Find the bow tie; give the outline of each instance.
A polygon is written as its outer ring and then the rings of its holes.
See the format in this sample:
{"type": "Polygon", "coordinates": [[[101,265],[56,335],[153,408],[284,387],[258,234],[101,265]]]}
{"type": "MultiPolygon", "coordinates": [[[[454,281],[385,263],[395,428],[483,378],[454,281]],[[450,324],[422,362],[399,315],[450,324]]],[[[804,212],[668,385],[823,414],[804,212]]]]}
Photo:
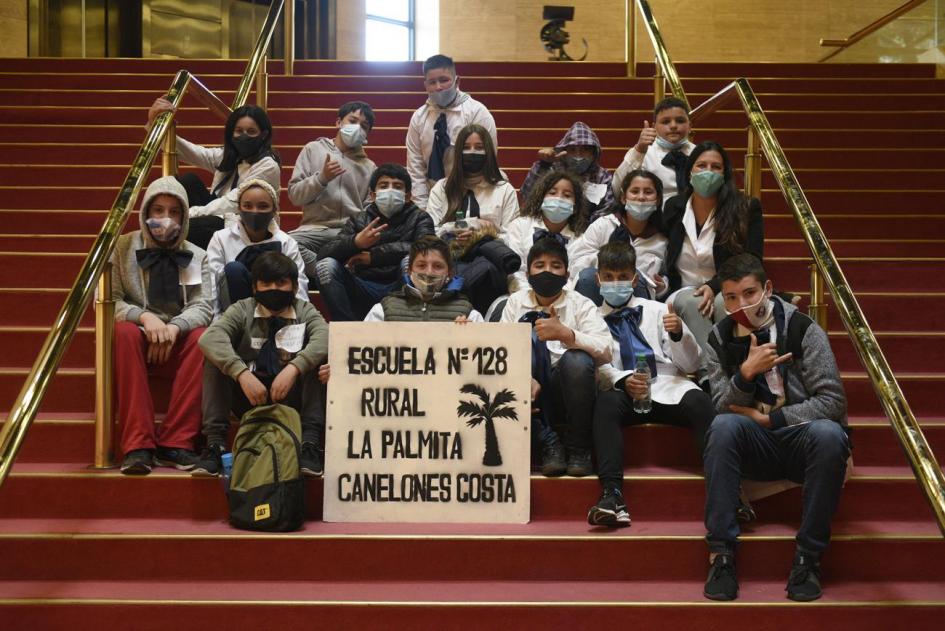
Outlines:
{"type": "Polygon", "coordinates": [[[551,238],[559,242],[563,246],[567,246],[569,238],[560,233],[554,232],[541,228],[534,229],[533,238],[533,244],[538,242],[541,238],[551,238]]]}

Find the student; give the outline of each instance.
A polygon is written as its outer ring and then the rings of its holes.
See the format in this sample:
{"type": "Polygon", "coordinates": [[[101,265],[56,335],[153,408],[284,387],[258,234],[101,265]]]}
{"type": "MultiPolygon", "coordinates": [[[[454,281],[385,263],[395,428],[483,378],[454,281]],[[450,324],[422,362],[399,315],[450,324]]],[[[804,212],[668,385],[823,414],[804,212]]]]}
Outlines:
{"type": "Polygon", "coordinates": [[[685,191],[687,184],[688,158],[695,146],[688,138],[690,131],[690,123],[686,102],[674,97],[666,97],[656,104],[653,111],[654,121],[652,126],[646,120],[636,145],[628,150],[621,164],[616,170],[614,179],[615,191],[618,184],[628,172],[642,168],[657,175],[662,180],[664,201],[668,201],[680,192],[685,191]]]}
{"type": "Polygon", "coordinates": [[[786,479],[803,484],[803,508],[794,559],[786,589],[788,599],[807,602],[821,597],[820,558],[830,540],[830,523],[839,500],[851,447],[847,432],[846,401],[841,379],[826,333],[790,303],[772,295],[772,285],[759,259],[745,252],[727,259],[718,270],[727,316],[711,332],[707,354],[713,401],[718,412],[708,431],[704,460],[706,483],[706,524],[711,567],[703,595],[712,600],[734,600],[738,592],[734,558],[739,528],[736,517],[741,479],[774,480],[786,479]]]}
{"type": "Polygon", "coordinates": [[[583,476],[591,473],[592,424],[594,403],[597,389],[595,378],[597,367],[611,360],[611,334],[594,304],[576,292],[565,288],[568,277],[568,252],[557,239],[546,237],[536,241],[529,251],[527,259],[529,287],[523,288],[510,296],[502,313],[500,322],[528,322],[532,324],[532,400],[539,413],[532,418],[533,442],[541,448],[542,474],[549,477],[562,475],[583,476]],[[552,425],[567,424],[568,430],[563,446],[552,425]]]}
{"type": "Polygon", "coordinates": [[[521,188],[522,198],[527,198],[532,190],[546,173],[567,171],[576,175],[580,180],[588,206],[588,214],[594,219],[612,206],[614,202],[611,173],[600,165],[601,147],[597,135],[584,122],[575,122],[554,148],[541,149],[538,153],[539,159],[532,166],[521,188]]]}
{"type": "Polygon", "coordinates": [[[697,450],[701,455],[704,445],[705,433],[716,412],[711,398],[686,376],[700,367],[701,350],[691,333],[670,305],[634,296],[633,289],[638,267],[633,247],[625,241],[614,241],[603,246],[598,256],[598,281],[604,301],[600,311],[613,337],[611,362],[600,367],[598,373],[599,393],[594,411],[593,432],[598,472],[602,493],[597,504],[590,509],[587,518],[591,525],[615,527],[630,526],[630,518],[623,494],[623,452],[622,427],[646,423],[659,423],[692,428],[697,450]],[[634,373],[637,353],[645,353],[652,378],[649,382],[634,373]],[[634,411],[634,401],[645,396],[649,385],[652,407],[648,414],[634,411]]]}
{"type": "Polygon", "coordinates": [[[572,251],[571,275],[576,281],[575,289],[599,305],[602,301],[599,291],[597,264],[598,251],[607,243],[622,242],[630,244],[635,252],[638,267],[636,296],[654,298],[665,293],[667,285],[659,273],[665,256],[667,239],[662,232],[661,216],[662,200],[662,183],[656,175],[648,171],[638,169],[627,173],[621,182],[618,200],[609,213],[594,221],[577,240],[572,251]]]}
{"type": "Polygon", "coordinates": [[[265,252],[255,262],[252,269],[253,296],[234,303],[204,333],[199,343],[207,361],[203,372],[203,431],[208,447],[193,473],[197,475],[217,475],[221,469],[220,457],[224,453],[231,410],[240,417],[250,409],[270,402],[287,404],[299,412],[302,426],[300,466],[303,474],[310,476],[321,475],[323,467],[324,390],[316,378],[316,368],[327,360],[328,326],[312,303],[297,297],[299,270],[293,259],[279,252],[265,252]]]}
{"type": "Polygon", "coordinates": [[[670,295],[666,302],[672,301],[676,310],[706,351],[705,345],[713,323],[724,318],[717,271],[728,258],[747,251],[762,259],[764,239],[761,201],[746,196],[737,189],[729,156],[722,146],[711,140],[697,145],[690,154],[686,190],[664,204],[663,223],[668,239],[664,270],[667,275],[670,295]]]}
{"type": "MultiPolygon", "coordinates": [[[[186,189],[190,206],[190,227],[187,240],[205,250],[214,232],[237,222],[238,209],[238,188],[240,183],[252,179],[264,180],[276,191],[280,190],[281,170],[279,156],[272,147],[273,129],[266,110],[254,105],[245,105],[233,111],[225,122],[223,146],[209,148],[194,144],[178,136],[176,141],[180,161],[214,173],[209,192],[197,174],[191,173],[176,176],[186,189]]],[[[160,113],[175,110],[165,96],[156,100],[149,110],[149,126],[160,113]]]]}
{"type": "Polygon", "coordinates": [[[212,317],[209,299],[210,279],[205,252],[185,240],[188,226],[187,195],[182,185],[173,176],[154,180],[145,192],[140,211],[141,229],[119,236],[112,258],[112,290],[115,303],[115,373],[119,419],[122,425],[120,447],[124,455],[120,472],[130,475],[147,475],[155,464],[186,470],[195,465],[194,440],[199,432],[201,396],[199,377],[203,361],[196,342],[212,317]],[[165,421],[156,427],[148,375],[172,379],[171,396],[165,421]]]}
{"type": "Polygon", "coordinates": [[[512,290],[527,287],[528,267],[526,263],[530,249],[542,237],[552,237],[567,248],[569,257],[573,255],[578,239],[587,226],[587,207],[585,195],[579,179],[568,171],[552,171],[544,175],[533,187],[520,212],[520,216],[509,224],[507,231],[502,237],[512,250],[521,257],[523,263],[512,279],[512,290]]]}
{"type": "Polygon", "coordinates": [[[308,300],[308,283],[298,245],[293,239],[278,227],[278,192],[263,180],[245,180],[238,189],[239,221],[233,225],[216,232],[210,242],[207,253],[212,282],[212,297],[216,316],[237,301],[252,296],[253,290],[250,271],[256,259],[265,252],[272,251],[281,252],[293,259],[299,270],[298,281],[295,286],[299,300],[308,300]]]}
{"type": "Polygon", "coordinates": [[[369,197],[369,180],[376,166],[367,156],[363,148],[376,119],[370,104],[353,100],[339,107],[335,124],[337,131],[334,138],[320,138],[305,145],[298,157],[288,188],[288,196],[292,203],[303,208],[302,220],[299,227],[289,233],[298,243],[307,275],[314,278],[316,256],[323,245],[336,237],[347,218],[364,209],[369,197]]]}
{"type": "Polygon", "coordinates": [[[406,138],[407,166],[413,185],[414,200],[419,208],[426,209],[429,190],[435,183],[449,174],[454,159],[453,146],[460,130],[470,124],[478,124],[490,135],[494,146],[498,147],[496,126],[492,115],[484,105],[459,89],[459,80],[453,60],[445,55],[434,55],[423,63],[424,83],[428,96],[427,102],[415,111],[410,121],[406,138]]]}
{"type": "Polygon", "coordinates": [[[411,244],[423,235],[434,234],[432,218],[413,203],[411,195],[411,178],[403,166],[389,163],[376,168],[370,179],[371,203],[365,210],[350,217],[336,239],[322,248],[316,267],[318,284],[332,319],[343,321],[361,320],[375,304],[402,280],[402,260],[408,256],[411,244]]]}

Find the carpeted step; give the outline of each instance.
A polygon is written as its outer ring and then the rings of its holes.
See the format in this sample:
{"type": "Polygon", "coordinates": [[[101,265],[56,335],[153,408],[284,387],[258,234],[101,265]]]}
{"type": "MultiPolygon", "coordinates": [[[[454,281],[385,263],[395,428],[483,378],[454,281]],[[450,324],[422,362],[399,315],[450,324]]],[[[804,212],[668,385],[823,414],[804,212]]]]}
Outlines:
{"type": "MultiPolygon", "coordinates": [[[[906,77],[920,77],[931,78],[935,76],[935,67],[931,64],[897,64],[841,63],[773,63],[730,62],[724,63],[702,62],[683,62],[674,64],[685,85],[685,79],[689,77],[754,77],[819,77],[832,79],[836,77],[853,77],[894,79],[906,77]]],[[[641,76],[653,76],[654,63],[637,63],[637,73],[641,76]]]]}

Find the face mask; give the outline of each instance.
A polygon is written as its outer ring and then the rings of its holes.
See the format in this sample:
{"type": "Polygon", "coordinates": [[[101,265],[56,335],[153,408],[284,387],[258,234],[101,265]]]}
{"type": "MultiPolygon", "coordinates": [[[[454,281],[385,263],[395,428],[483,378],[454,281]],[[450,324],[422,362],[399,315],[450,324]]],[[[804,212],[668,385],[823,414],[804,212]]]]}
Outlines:
{"type": "Polygon", "coordinates": [[[295,293],[290,291],[275,289],[269,289],[271,290],[255,291],[255,300],[271,312],[280,312],[288,307],[293,301],[295,293]]]}
{"type": "Polygon", "coordinates": [[[267,229],[274,217],[275,212],[253,212],[240,210],[240,215],[241,221],[246,229],[253,232],[258,232],[267,229]]]}
{"type": "Polygon", "coordinates": [[[723,183],[723,176],[719,173],[707,170],[692,174],[690,180],[691,185],[695,193],[704,198],[713,197],[721,187],[723,183]]]}
{"type": "Polygon", "coordinates": [[[530,274],[528,277],[528,282],[536,294],[541,297],[550,298],[558,295],[561,291],[567,282],[567,277],[563,275],[559,275],[549,271],[544,271],[537,274],[530,274]]]}
{"type": "Polygon", "coordinates": [[[657,136],[655,141],[658,146],[666,151],[670,151],[680,149],[686,145],[688,139],[684,138],[677,143],[673,143],[659,136],[657,136]]]}
{"type": "Polygon", "coordinates": [[[762,296],[755,304],[742,307],[738,310],[733,312],[725,311],[731,317],[738,323],[750,330],[756,330],[762,327],[769,319],[770,296],[766,290],[762,296]]]}
{"type": "Polygon", "coordinates": [[[447,275],[437,275],[417,272],[410,274],[410,280],[414,287],[424,296],[431,296],[442,289],[445,284],[447,279],[447,275]]]}
{"type": "Polygon", "coordinates": [[[656,202],[638,202],[628,201],[625,205],[625,209],[631,218],[640,221],[646,221],[656,210],[657,205],[656,202]]]}
{"type": "Polygon", "coordinates": [[[395,189],[384,189],[376,193],[375,205],[380,213],[387,218],[391,217],[401,210],[404,206],[405,194],[403,191],[395,189]]]}
{"type": "Polygon", "coordinates": [[[602,281],[600,284],[600,293],[604,300],[612,307],[620,307],[624,305],[629,301],[633,294],[634,289],[632,281],[602,281]]]}
{"type": "Polygon", "coordinates": [[[569,219],[572,214],[574,205],[572,201],[556,197],[545,197],[542,202],[541,209],[544,215],[550,222],[555,224],[563,222],[569,219]]]}
{"type": "Polygon", "coordinates": [[[171,217],[166,217],[162,218],[148,218],[145,223],[151,235],[156,241],[163,242],[172,242],[180,233],[181,229],[181,225],[171,217]]]}
{"type": "Polygon", "coordinates": [[[262,134],[252,137],[245,134],[241,134],[233,138],[232,141],[240,158],[244,160],[252,157],[258,154],[264,143],[264,139],[262,134]]]}
{"type": "Polygon", "coordinates": [[[456,78],[450,88],[439,92],[434,92],[431,96],[431,98],[439,107],[444,108],[451,104],[456,99],[458,92],[458,78],[456,78]]]}
{"type": "Polygon", "coordinates": [[[363,128],[357,124],[345,124],[340,129],[340,135],[345,145],[350,148],[357,148],[366,143],[367,136],[363,128]]]}
{"type": "Polygon", "coordinates": [[[590,167],[593,161],[592,159],[585,157],[566,157],[565,162],[569,169],[570,170],[578,174],[584,174],[590,167]]]}
{"type": "Polygon", "coordinates": [[[464,151],[462,155],[462,164],[464,172],[471,174],[477,174],[481,172],[484,166],[486,160],[486,156],[484,152],[466,152],[464,151]]]}

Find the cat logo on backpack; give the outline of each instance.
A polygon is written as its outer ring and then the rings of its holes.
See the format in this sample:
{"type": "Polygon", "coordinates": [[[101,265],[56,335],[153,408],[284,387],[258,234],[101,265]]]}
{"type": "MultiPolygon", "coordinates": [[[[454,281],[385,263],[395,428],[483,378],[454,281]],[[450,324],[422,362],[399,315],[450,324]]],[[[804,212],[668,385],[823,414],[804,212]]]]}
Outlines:
{"type": "Polygon", "coordinates": [[[255,521],[258,521],[269,518],[271,513],[269,504],[264,504],[255,507],[254,518],[255,516],[255,521]]]}

